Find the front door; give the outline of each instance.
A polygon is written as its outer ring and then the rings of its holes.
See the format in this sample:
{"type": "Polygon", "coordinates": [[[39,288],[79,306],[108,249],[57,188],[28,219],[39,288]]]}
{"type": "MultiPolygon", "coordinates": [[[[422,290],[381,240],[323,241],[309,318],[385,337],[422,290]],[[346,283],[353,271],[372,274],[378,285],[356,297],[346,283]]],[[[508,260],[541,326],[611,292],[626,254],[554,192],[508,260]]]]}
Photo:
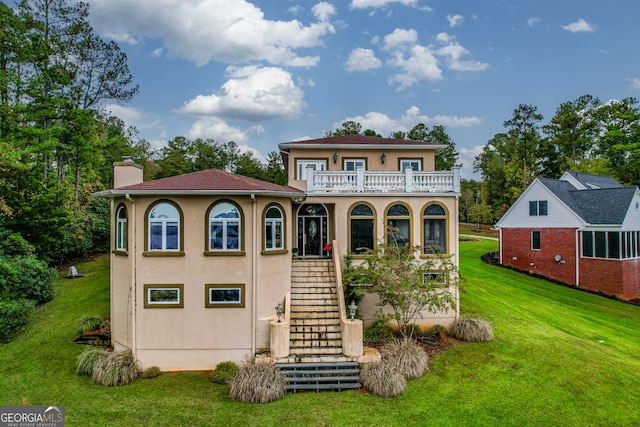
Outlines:
{"type": "Polygon", "coordinates": [[[306,205],[298,212],[297,231],[299,254],[301,256],[322,256],[324,247],[328,241],[327,216],[326,211],[322,205],[306,205]]]}

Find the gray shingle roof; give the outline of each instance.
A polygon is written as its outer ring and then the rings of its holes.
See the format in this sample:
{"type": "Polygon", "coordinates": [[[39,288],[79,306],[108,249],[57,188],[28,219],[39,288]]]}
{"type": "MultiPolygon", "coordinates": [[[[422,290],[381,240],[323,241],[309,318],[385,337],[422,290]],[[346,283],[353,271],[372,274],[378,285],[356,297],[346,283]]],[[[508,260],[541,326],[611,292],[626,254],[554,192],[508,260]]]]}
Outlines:
{"type": "MultiPolygon", "coordinates": [[[[638,187],[626,187],[621,185],[614,180],[615,186],[611,185],[611,177],[598,177],[610,179],[596,180],[590,179],[586,182],[605,184],[610,184],[604,188],[585,190],[578,190],[568,182],[554,179],[540,178],[539,181],[561,200],[580,217],[589,224],[622,224],[638,187]]],[[[596,175],[580,174],[578,175],[586,175],[590,178],[597,177],[596,175]]]]}
{"type": "Polygon", "coordinates": [[[603,176],[584,173],[576,172],[566,172],[587,188],[590,189],[594,189],[601,188],[599,189],[610,188],[619,188],[623,186],[613,178],[609,176],[603,176]]]}

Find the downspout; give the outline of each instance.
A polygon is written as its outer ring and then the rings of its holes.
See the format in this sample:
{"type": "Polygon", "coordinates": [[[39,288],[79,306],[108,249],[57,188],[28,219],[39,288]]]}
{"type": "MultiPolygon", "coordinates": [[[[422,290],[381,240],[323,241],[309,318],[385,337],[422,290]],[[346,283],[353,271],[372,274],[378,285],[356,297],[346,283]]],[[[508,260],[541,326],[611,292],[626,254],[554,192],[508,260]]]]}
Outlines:
{"type": "Polygon", "coordinates": [[[137,220],[136,213],[136,206],[135,202],[128,193],[125,195],[125,199],[131,203],[132,208],[132,212],[131,216],[133,224],[127,226],[132,232],[130,235],[130,239],[132,243],[132,249],[130,256],[130,294],[133,302],[131,310],[131,334],[130,339],[132,352],[135,358],[137,353],[136,340],[137,297],[136,290],[136,259],[137,255],[136,244],[137,227],[135,225],[137,220]]]}
{"type": "Polygon", "coordinates": [[[258,249],[257,244],[257,202],[255,194],[251,193],[252,207],[253,222],[252,233],[252,299],[251,324],[251,353],[252,357],[255,357],[256,351],[256,332],[257,328],[256,324],[257,314],[257,253],[258,249]]]}
{"type": "Polygon", "coordinates": [[[503,243],[502,228],[499,228],[499,261],[500,265],[503,265],[503,243]]]}
{"type": "Polygon", "coordinates": [[[579,274],[580,268],[579,270],[580,256],[580,242],[579,238],[580,234],[580,230],[578,227],[575,232],[576,234],[575,242],[576,248],[576,258],[575,269],[576,287],[580,286],[579,280],[580,282],[579,274]]]}

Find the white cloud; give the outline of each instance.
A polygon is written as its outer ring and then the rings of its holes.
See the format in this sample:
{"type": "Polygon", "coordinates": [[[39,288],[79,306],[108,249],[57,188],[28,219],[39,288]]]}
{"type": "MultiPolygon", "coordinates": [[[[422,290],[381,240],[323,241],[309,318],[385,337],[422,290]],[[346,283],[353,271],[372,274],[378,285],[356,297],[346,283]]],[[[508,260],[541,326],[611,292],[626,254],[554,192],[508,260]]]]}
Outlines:
{"type": "Polygon", "coordinates": [[[459,71],[482,71],[488,68],[488,64],[473,60],[463,60],[462,57],[469,55],[469,51],[463,47],[456,41],[454,36],[451,36],[445,33],[441,33],[437,35],[437,40],[446,45],[437,50],[437,54],[448,58],[449,69],[459,71]]]}
{"type": "Polygon", "coordinates": [[[319,21],[306,25],[297,20],[277,21],[266,19],[262,10],[245,0],[156,0],[152,2],[147,0],[89,0],[91,7],[90,19],[97,32],[118,42],[137,43],[146,38],[158,38],[162,40],[169,55],[184,58],[202,66],[212,60],[234,63],[254,61],[267,61],[273,64],[308,67],[315,66],[320,59],[316,56],[298,56],[296,49],[320,46],[324,35],[336,31],[327,20],[336,11],[333,6],[324,2],[318,3],[312,11],[319,21]]]}
{"type": "Polygon", "coordinates": [[[527,21],[527,25],[531,28],[532,28],[541,20],[538,18],[529,18],[527,21]]]}
{"type": "Polygon", "coordinates": [[[454,28],[463,24],[464,18],[462,15],[457,14],[455,15],[447,15],[446,19],[450,22],[449,23],[450,28],[454,28]]]}
{"type": "Polygon", "coordinates": [[[222,119],[215,117],[205,117],[207,118],[202,118],[193,123],[191,127],[186,133],[186,137],[192,139],[202,138],[203,139],[211,138],[217,141],[224,142],[233,141],[239,144],[247,140],[250,133],[259,133],[262,128],[258,127],[250,128],[247,130],[231,126],[222,119]]]}
{"type": "Polygon", "coordinates": [[[230,66],[227,70],[231,78],[223,84],[219,92],[209,95],[200,95],[186,102],[180,112],[188,114],[204,116],[221,116],[252,121],[259,121],[273,119],[277,117],[286,117],[291,118],[299,115],[304,106],[304,93],[294,82],[290,73],[279,68],[271,67],[260,68],[252,66],[238,68],[230,66]]]}
{"type": "Polygon", "coordinates": [[[312,11],[315,17],[321,22],[328,22],[331,17],[337,13],[333,5],[326,2],[320,2],[312,7],[312,11]]]}
{"type": "Polygon", "coordinates": [[[352,9],[363,9],[371,7],[373,8],[382,7],[392,3],[399,3],[403,5],[410,6],[417,6],[417,0],[352,0],[350,7],[352,9]]]}
{"type": "Polygon", "coordinates": [[[374,52],[370,49],[356,48],[351,51],[349,58],[345,64],[345,69],[350,72],[359,71],[365,71],[381,67],[382,65],[381,61],[375,56],[374,52]]]}
{"type": "Polygon", "coordinates": [[[418,107],[412,106],[399,118],[391,118],[384,113],[374,112],[370,112],[363,115],[352,117],[348,117],[340,121],[333,124],[333,128],[339,128],[344,121],[354,121],[360,123],[364,129],[372,129],[384,136],[387,136],[394,132],[399,131],[407,132],[417,125],[422,123],[428,126],[441,125],[450,128],[479,126],[483,121],[477,117],[464,117],[440,115],[432,116],[422,115],[418,107]]]}
{"type": "Polygon", "coordinates": [[[587,22],[583,19],[578,19],[578,21],[569,24],[561,27],[564,29],[573,33],[582,32],[591,32],[595,31],[596,27],[592,24],[587,22]]]}
{"type": "Polygon", "coordinates": [[[145,113],[140,109],[132,107],[126,107],[121,105],[115,104],[108,104],[104,106],[105,110],[110,113],[110,114],[119,118],[129,125],[134,125],[142,120],[145,115],[145,113]]]}
{"type": "Polygon", "coordinates": [[[421,80],[425,79],[430,81],[434,81],[442,79],[442,71],[439,67],[437,58],[434,55],[430,48],[419,45],[414,45],[406,57],[403,52],[398,51],[393,58],[388,60],[387,63],[394,68],[398,68],[402,71],[393,75],[389,79],[389,83],[400,83],[399,90],[409,87],[421,80]]]}
{"type": "Polygon", "coordinates": [[[161,56],[163,52],[163,50],[162,48],[158,48],[154,50],[150,53],[150,56],[156,58],[161,56]]]}
{"type": "Polygon", "coordinates": [[[633,89],[640,90],[640,78],[631,78],[626,80],[630,81],[630,85],[631,89],[633,89]]]}
{"type": "Polygon", "coordinates": [[[396,28],[393,33],[386,35],[383,40],[383,49],[388,50],[404,46],[409,46],[414,44],[418,41],[418,36],[416,30],[412,29],[407,30],[403,29],[396,28]]]}
{"type": "Polygon", "coordinates": [[[478,172],[473,173],[473,164],[476,156],[482,153],[483,146],[475,146],[470,149],[466,148],[459,148],[458,151],[459,152],[458,163],[462,164],[461,173],[461,177],[468,180],[472,179],[477,180],[481,180],[481,174],[478,172]]]}

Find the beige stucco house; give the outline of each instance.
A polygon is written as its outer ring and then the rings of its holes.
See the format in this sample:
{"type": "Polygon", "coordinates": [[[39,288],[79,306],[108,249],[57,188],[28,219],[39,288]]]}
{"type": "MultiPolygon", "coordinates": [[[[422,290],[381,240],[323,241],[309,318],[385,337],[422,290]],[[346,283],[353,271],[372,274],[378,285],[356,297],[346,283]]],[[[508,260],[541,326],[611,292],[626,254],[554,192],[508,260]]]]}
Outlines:
{"type": "MultiPolygon", "coordinates": [[[[458,265],[458,198],[460,190],[459,168],[449,171],[434,171],[435,154],[445,146],[441,144],[354,135],[284,143],[279,145],[290,186],[281,186],[212,169],[143,183],[142,168],[129,160],[115,164],[114,188],[95,195],[112,199],[111,304],[112,341],[116,350],[131,348],[142,367],[157,366],[164,370],[211,369],[224,360],[238,361],[263,353],[280,360],[324,357],[357,359],[362,356],[362,321],[347,318],[339,265],[344,254],[352,254],[356,260],[386,237],[387,224],[395,227],[406,241],[422,247],[421,259],[428,259],[435,252],[451,254],[453,263],[458,265]],[[281,317],[276,316],[276,305],[284,307],[281,317]]],[[[449,324],[459,315],[457,308],[424,317],[423,324],[449,324]]],[[[374,298],[364,298],[360,308],[365,324],[373,319],[376,308],[374,298]]],[[[450,287],[457,297],[457,286],[450,287]]],[[[450,286],[443,277],[443,286],[450,286]]]]}

